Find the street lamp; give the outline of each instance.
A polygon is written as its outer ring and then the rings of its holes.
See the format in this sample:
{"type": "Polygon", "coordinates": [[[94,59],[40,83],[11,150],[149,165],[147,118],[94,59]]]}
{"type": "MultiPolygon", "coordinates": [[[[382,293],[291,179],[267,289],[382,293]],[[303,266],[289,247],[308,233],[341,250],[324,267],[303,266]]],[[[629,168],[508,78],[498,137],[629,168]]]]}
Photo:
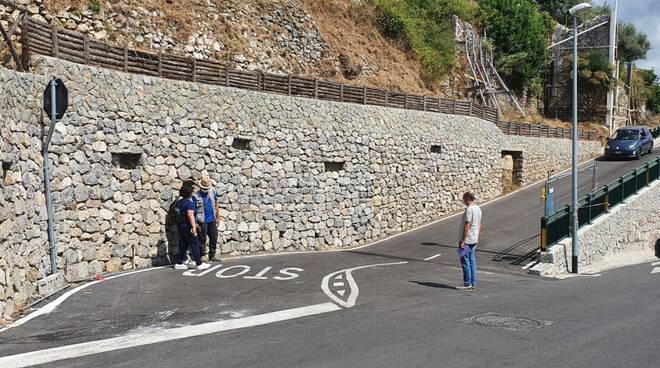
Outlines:
{"type": "Polygon", "coordinates": [[[572,136],[572,214],[571,227],[572,249],[572,272],[578,274],[578,182],[577,178],[578,172],[578,164],[577,160],[578,152],[578,142],[577,138],[578,124],[577,96],[578,60],[577,46],[578,42],[578,35],[577,16],[581,13],[593,7],[588,3],[581,3],[570,8],[569,12],[573,19],[573,113],[572,136]]]}

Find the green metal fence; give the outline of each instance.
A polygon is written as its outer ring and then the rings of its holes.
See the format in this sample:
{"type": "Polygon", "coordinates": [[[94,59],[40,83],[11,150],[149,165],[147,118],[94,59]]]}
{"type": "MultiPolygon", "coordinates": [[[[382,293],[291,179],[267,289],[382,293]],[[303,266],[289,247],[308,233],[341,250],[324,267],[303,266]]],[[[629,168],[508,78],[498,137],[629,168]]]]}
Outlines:
{"type": "MultiPolygon", "coordinates": [[[[616,180],[579,199],[578,218],[579,227],[589,224],[596,218],[608,212],[613,207],[617,205],[654,181],[660,179],[660,156],[656,159],[620,177],[616,180]]],[[[571,206],[567,205],[548,216],[541,219],[541,250],[546,251],[555,244],[569,236],[570,230],[571,206]]],[[[660,129],[656,129],[653,134],[660,134],[660,129]]]]}

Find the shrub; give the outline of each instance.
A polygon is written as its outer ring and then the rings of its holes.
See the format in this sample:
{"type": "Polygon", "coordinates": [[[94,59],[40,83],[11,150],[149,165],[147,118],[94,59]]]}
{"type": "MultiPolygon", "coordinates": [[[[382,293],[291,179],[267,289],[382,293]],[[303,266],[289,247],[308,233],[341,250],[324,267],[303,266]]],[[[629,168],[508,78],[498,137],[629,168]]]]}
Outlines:
{"type": "Polygon", "coordinates": [[[97,13],[101,11],[101,5],[100,0],[92,0],[89,4],[88,9],[92,11],[93,12],[97,13]]]}
{"type": "Polygon", "coordinates": [[[543,14],[539,12],[534,2],[530,0],[477,0],[480,7],[479,18],[487,28],[488,36],[495,45],[495,57],[497,65],[508,85],[517,92],[522,92],[526,87],[533,91],[540,91],[541,75],[547,64],[548,58],[546,49],[548,36],[547,19],[543,14]]]}
{"type": "Polygon", "coordinates": [[[432,82],[443,78],[451,68],[456,65],[456,55],[451,18],[456,15],[465,20],[473,20],[476,14],[477,6],[473,0],[371,0],[380,14],[379,24],[384,34],[390,37],[402,40],[411,48],[420,61],[422,68],[422,77],[426,80],[432,82]]]}

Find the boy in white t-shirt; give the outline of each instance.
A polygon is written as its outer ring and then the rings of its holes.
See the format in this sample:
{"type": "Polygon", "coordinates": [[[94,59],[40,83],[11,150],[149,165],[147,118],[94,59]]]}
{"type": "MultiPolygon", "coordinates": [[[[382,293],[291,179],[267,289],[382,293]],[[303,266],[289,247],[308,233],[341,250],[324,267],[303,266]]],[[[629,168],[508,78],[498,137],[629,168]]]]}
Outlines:
{"type": "Polygon", "coordinates": [[[463,193],[463,202],[467,207],[462,217],[459,241],[459,254],[463,272],[463,277],[464,283],[462,287],[457,287],[457,290],[474,291],[477,283],[476,274],[476,249],[479,239],[479,235],[481,228],[482,211],[475,203],[475,196],[470,192],[463,193]]]}

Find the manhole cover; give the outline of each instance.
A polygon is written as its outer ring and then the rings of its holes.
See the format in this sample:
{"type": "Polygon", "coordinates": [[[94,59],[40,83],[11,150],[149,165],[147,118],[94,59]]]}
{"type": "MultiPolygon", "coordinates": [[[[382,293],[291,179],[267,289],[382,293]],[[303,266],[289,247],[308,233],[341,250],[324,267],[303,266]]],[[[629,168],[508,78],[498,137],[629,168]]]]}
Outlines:
{"type": "Polygon", "coordinates": [[[526,318],[506,316],[497,313],[487,312],[463,319],[461,322],[474,325],[498,327],[513,331],[528,331],[541,328],[549,325],[553,323],[552,321],[540,320],[526,318]]]}

